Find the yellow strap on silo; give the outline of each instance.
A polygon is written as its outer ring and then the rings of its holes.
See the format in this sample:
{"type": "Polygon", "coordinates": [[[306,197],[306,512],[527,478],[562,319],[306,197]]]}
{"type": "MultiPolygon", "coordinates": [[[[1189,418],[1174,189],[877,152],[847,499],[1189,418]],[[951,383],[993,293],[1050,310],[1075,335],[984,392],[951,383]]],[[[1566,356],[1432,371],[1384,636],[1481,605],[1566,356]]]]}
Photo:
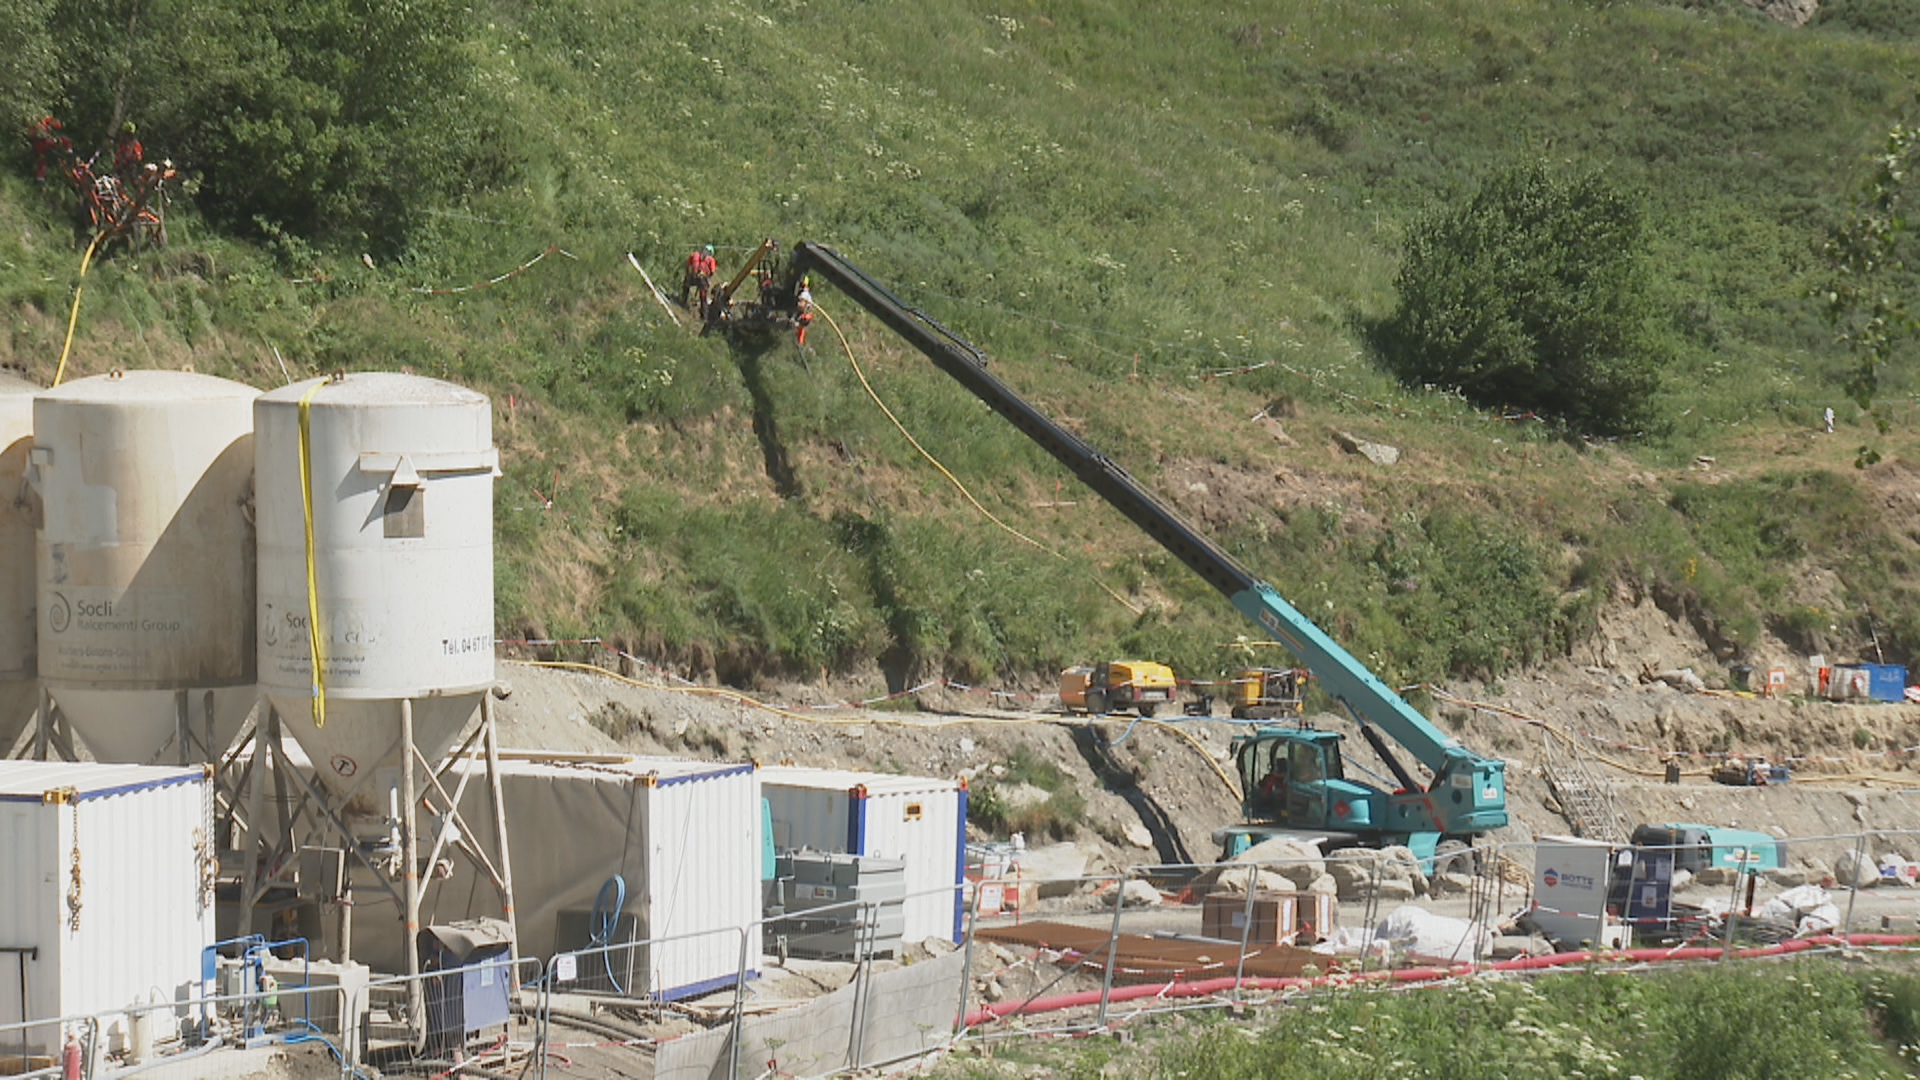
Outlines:
{"type": "Polygon", "coordinates": [[[330,376],[318,381],[303,394],[298,404],[299,459],[304,518],[305,557],[308,610],[308,633],[312,670],[312,718],[316,728],[325,727],[325,681],[317,581],[317,568],[314,535],[314,515],[311,467],[310,405],[318,390],[332,381],[330,376]]]}
{"type": "Polygon", "coordinates": [[[64,345],[52,386],[56,387],[61,384],[74,336],[84,279],[95,251],[104,234],[97,234],[86,249],[80,268],[80,279],[77,283],[64,345]]]}

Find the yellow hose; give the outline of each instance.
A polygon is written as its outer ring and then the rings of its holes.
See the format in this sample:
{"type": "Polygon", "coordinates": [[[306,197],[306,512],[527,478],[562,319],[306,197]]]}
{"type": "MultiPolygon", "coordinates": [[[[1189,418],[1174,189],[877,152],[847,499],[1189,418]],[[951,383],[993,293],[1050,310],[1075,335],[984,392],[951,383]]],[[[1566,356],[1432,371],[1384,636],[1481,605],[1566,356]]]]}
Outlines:
{"type": "MultiPolygon", "coordinates": [[[[813,310],[824,318],[840,340],[856,376],[871,399],[921,456],[934,466],[960,493],[973,508],[998,527],[1021,541],[1057,559],[1065,561],[1067,557],[1059,551],[1011,526],[978,502],[963,482],[951,472],[917,440],[880,397],[867,379],[846,337],[834,319],[815,302],[813,310]]],[[[1143,609],[1132,603],[1105,583],[1089,575],[1093,583],[1137,617],[1143,613],[1143,609]]]]}
{"type": "Polygon", "coordinates": [[[57,387],[61,384],[73,342],[85,276],[90,267],[91,260],[104,234],[96,234],[84,253],[80,268],[80,278],[76,286],[63,348],[52,385],[57,387]]]}
{"type": "Polygon", "coordinates": [[[319,380],[303,394],[298,403],[298,443],[303,507],[308,619],[308,634],[312,672],[312,718],[316,729],[324,727],[326,716],[325,678],[318,595],[311,455],[310,412],[311,402],[320,389],[333,380],[328,376],[319,380]]]}

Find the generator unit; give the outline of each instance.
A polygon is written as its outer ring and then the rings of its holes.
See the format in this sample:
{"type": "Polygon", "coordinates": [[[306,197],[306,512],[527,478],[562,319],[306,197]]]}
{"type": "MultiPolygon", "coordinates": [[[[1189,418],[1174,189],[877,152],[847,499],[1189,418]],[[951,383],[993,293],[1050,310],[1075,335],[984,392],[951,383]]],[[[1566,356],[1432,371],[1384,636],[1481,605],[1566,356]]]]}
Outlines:
{"type": "Polygon", "coordinates": [[[899,955],[903,930],[906,862],[898,860],[846,854],[802,851],[778,856],[776,872],[785,916],[769,924],[769,931],[778,936],[776,946],[796,957],[829,960],[856,960],[899,955]]]}
{"type": "Polygon", "coordinates": [[[1540,838],[1537,844],[1533,905],[1526,917],[1544,934],[1565,948],[1626,948],[1636,934],[1651,935],[1666,931],[1672,925],[1672,877],[1674,862],[1672,851],[1640,848],[1588,839],[1561,836],[1540,838]]]}

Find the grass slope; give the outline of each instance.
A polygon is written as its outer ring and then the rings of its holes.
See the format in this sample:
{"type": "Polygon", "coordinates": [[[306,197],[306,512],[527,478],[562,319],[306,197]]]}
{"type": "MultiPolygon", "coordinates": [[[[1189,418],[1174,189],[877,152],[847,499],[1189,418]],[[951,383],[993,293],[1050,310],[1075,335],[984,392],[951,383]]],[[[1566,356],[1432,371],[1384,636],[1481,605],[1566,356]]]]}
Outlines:
{"type": "MultiPolygon", "coordinates": [[[[625,253],[669,287],[689,246],[720,243],[724,272],[763,236],[826,241],[991,353],[999,375],[1157,488],[1390,680],[1488,674],[1569,648],[1617,581],[1654,593],[1738,656],[1767,630],[1844,655],[1874,632],[1899,657],[1920,641],[1913,540],[1885,491],[1913,434],[1909,403],[1879,478],[1847,468],[1864,430],[1816,446],[1803,436],[1825,405],[1856,421],[1835,382],[1845,363],[1807,299],[1823,229],[1840,215],[1881,133],[1907,107],[1920,50],[1831,24],[1791,30],[1735,4],[1476,2],[1161,5],[930,0],[916,5],[709,0],[667,7],[598,0],[538,5],[476,3],[466,50],[477,72],[484,179],[462,203],[424,208],[394,262],[278,236],[257,244],[209,232],[179,204],[167,252],[105,261],[88,276],[70,377],[123,367],[189,365],[266,387],[332,368],[402,369],[472,384],[492,394],[506,475],[499,486],[497,603],[502,636],[601,636],[732,679],[859,670],[878,656],[895,684],[927,672],[1011,680],[1106,652],[1147,652],[1202,676],[1234,661],[1243,620],[1008,428],[835,295],[820,295],[861,372],[830,327],[754,355],[688,332],[652,300],[625,253]],[[1517,155],[1609,167],[1643,194],[1655,220],[1664,332],[1678,349],[1666,429],[1620,445],[1587,447],[1382,376],[1356,328],[1389,310],[1401,228],[1517,155]],[[903,438],[867,386],[985,507],[1034,543],[992,524],[903,438]],[[1385,470],[1336,449],[1336,429],[1402,447],[1402,464],[1385,470]],[[1836,571],[1840,585],[1810,599],[1790,587],[1810,565],[1836,571]],[[1704,454],[1719,468],[1691,479],[1681,469],[1704,454]]],[[[17,174],[0,183],[0,291],[10,318],[0,360],[51,379],[79,258],[56,199],[17,174]]],[[[1911,363],[1901,364],[1882,394],[1911,403],[1911,363]]]]}

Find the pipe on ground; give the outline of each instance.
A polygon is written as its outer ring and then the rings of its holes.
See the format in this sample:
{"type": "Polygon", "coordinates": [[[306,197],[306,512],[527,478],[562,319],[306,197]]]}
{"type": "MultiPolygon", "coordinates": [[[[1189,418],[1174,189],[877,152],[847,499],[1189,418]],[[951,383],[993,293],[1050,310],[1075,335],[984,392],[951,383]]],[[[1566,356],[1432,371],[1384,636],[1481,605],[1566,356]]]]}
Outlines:
{"type": "MultiPolygon", "coordinates": [[[[1610,951],[1576,951],[1498,961],[1486,966],[1485,971],[1527,971],[1598,962],[1658,963],[1666,961],[1720,959],[1729,951],[1723,947],[1693,946],[1676,948],[1645,948],[1610,951]]],[[[1396,983],[1433,982],[1476,971],[1469,963],[1445,967],[1428,967],[1306,977],[1246,977],[1236,981],[1242,989],[1283,989],[1380,981],[1396,983]]],[[[1731,956],[1740,959],[1776,956],[1827,946],[1912,945],[1920,941],[1920,935],[1864,933],[1848,935],[1823,935],[1733,950],[1731,956]]],[[[1013,1015],[1029,1015],[1100,1004],[1101,991],[1092,990],[1021,1001],[1007,1000],[978,1008],[966,1014],[963,1025],[970,1028],[1013,1015]]],[[[1149,997],[1182,998],[1210,996],[1235,988],[1236,978],[1224,977],[1207,980],[1134,985],[1112,989],[1107,1000],[1117,1002],[1149,997]]]]}

